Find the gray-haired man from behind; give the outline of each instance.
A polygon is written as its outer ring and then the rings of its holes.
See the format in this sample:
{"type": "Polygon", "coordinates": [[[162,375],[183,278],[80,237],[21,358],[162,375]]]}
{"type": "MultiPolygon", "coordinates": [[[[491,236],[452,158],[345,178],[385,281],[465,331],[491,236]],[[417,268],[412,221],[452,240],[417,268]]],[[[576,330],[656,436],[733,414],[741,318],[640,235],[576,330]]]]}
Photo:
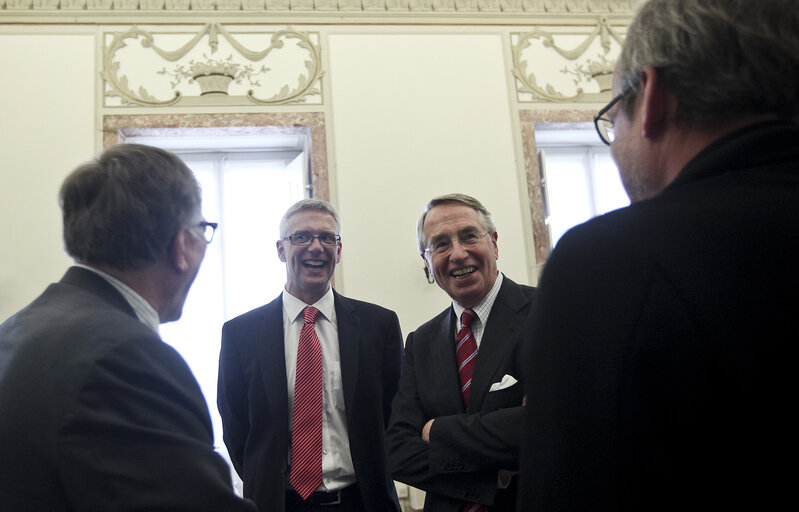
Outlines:
{"type": "Polygon", "coordinates": [[[202,218],[200,188],[191,171],[174,155],[160,149],[137,145],[118,145],[79,167],[67,177],[60,191],[66,249],[76,262],[59,282],[49,286],[43,294],[0,326],[0,500],[3,510],[50,511],[255,511],[254,505],[237,497],[232,490],[229,467],[214,451],[211,419],[199,387],[185,361],[158,337],[159,323],[177,320],[216,226],[202,218]]]}
{"type": "Polygon", "coordinates": [[[799,273],[799,66],[799,11],[795,0],[652,0],[644,3],[630,26],[614,76],[613,99],[596,117],[598,132],[610,148],[633,204],[574,228],[560,240],[542,275],[532,349],[526,358],[528,410],[522,461],[521,510],[542,511],[772,510],[794,500],[794,474],[785,464],[796,458],[797,421],[790,404],[795,402],[799,273]]]}

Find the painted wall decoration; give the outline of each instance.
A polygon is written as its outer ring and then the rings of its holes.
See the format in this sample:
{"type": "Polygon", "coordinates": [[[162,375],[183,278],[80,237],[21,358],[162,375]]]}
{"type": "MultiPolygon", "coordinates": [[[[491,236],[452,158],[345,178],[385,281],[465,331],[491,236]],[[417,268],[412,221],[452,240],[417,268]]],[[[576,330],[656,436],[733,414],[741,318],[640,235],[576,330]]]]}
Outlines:
{"type": "Polygon", "coordinates": [[[123,32],[104,33],[102,81],[104,93],[104,106],[144,106],[148,107],[167,106],[323,104],[321,80],[323,75],[319,34],[295,31],[290,28],[280,30],[238,27],[233,31],[220,24],[210,23],[193,32],[150,31],[134,26],[123,32]]]}

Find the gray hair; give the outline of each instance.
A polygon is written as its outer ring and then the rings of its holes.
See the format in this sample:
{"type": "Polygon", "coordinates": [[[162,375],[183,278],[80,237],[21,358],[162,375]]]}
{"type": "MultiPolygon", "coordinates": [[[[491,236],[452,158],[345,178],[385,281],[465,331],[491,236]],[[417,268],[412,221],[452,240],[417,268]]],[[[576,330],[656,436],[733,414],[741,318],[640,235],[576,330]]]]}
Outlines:
{"type": "Polygon", "coordinates": [[[341,224],[338,214],[333,206],[329,203],[322,200],[311,198],[307,198],[299,201],[292,205],[285,213],[280,222],[279,229],[281,239],[287,237],[288,222],[290,218],[297,213],[307,210],[315,210],[324,212],[330,214],[333,218],[336,224],[336,234],[341,235],[341,224]]]}
{"type": "Polygon", "coordinates": [[[420,253],[423,254],[425,250],[425,242],[422,232],[425,220],[427,215],[431,209],[439,205],[455,203],[464,205],[477,211],[480,220],[484,228],[490,233],[496,232],[496,228],[491,217],[490,213],[479,200],[467,195],[459,193],[453,193],[433,198],[426,206],[422,214],[417,223],[417,240],[420,253]]]}
{"type": "Polygon", "coordinates": [[[66,252],[77,261],[92,265],[106,265],[119,270],[141,269],[155,262],[167,252],[179,230],[195,220],[191,217],[200,215],[201,197],[199,184],[190,169],[175,155],[159,148],[135,144],[123,144],[109,148],[91,161],[80,165],[65,180],[60,190],[59,198],[63,216],[63,234],[66,252]]]}
{"type": "MultiPolygon", "coordinates": [[[[640,71],[644,66],[653,66],[658,70],[667,88],[678,99],[676,122],[699,127],[714,127],[744,115],[775,114],[786,119],[794,118],[799,112],[799,9],[795,0],[650,0],[643,4],[630,25],[619,60],[617,75],[622,91],[638,90],[640,71]]],[[[635,96],[631,94],[623,100],[623,107],[629,112],[635,96]]]]}

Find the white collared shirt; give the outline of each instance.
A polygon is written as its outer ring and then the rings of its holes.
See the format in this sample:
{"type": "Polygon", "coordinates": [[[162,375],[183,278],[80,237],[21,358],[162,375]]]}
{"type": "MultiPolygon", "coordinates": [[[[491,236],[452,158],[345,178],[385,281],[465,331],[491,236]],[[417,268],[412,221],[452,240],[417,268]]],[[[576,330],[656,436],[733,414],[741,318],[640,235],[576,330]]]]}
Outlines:
{"type": "Polygon", "coordinates": [[[153,330],[157,335],[159,332],[160,319],[155,309],[142,297],[131,288],[119,280],[102,271],[84,264],[79,263],[75,263],[75,266],[88,270],[100,276],[112,285],[123,297],[133,309],[138,319],[153,330]]]}
{"type": "MultiPolygon", "coordinates": [[[[322,356],[323,386],[322,453],[322,485],[319,490],[331,491],[351,485],[357,481],[350,451],[349,439],[346,424],[346,414],[342,381],[337,321],[332,287],[327,293],[312,306],[321,311],[315,322],[315,329],[320,342],[322,356]]],[[[292,425],[298,342],[304,322],[303,309],[309,305],[284,290],[282,299],[283,307],[284,341],[288,393],[289,431],[292,425]]],[[[291,456],[289,446],[289,461],[291,456]]]]}
{"type": "MultiPolygon", "coordinates": [[[[472,308],[476,314],[476,318],[474,318],[470,326],[478,348],[479,349],[483,333],[490,313],[499,291],[502,283],[503,275],[499,271],[494,284],[485,297],[476,305],[472,308]]],[[[462,313],[466,308],[454,301],[453,300],[452,306],[457,317],[456,330],[455,336],[460,329],[460,321],[462,313]]]]}

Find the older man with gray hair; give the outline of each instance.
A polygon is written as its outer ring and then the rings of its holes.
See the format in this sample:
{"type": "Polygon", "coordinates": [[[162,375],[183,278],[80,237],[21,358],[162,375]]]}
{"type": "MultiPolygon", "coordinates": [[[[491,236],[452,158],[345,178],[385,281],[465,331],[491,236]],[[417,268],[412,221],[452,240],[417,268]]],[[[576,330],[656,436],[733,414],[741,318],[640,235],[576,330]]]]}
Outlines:
{"type": "Polygon", "coordinates": [[[643,4],[629,28],[614,76],[614,99],[595,116],[600,137],[609,145],[633,205],[575,227],[560,240],[542,276],[532,349],[526,359],[528,408],[522,471],[521,511],[564,510],[772,510],[794,499],[793,473],[785,468],[796,456],[797,420],[789,404],[795,402],[796,319],[799,312],[799,123],[799,11],[795,0],[651,0],[643,4]]]}
{"type": "Polygon", "coordinates": [[[277,257],[286,264],[287,279],[284,291],[271,302],[224,323],[219,368],[218,404],[224,427],[224,438],[234,466],[243,479],[245,496],[253,499],[261,510],[280,512],[399,512],[397,492],[387,470],[384,434],[400,373],[402,342],[398,317],[392,310],[339,295],[332,287],[333,272],[342,255],[341,226],[337,212],[329,203],[316,199],[301,199],[287,210],[280,223],[280,239],[276,241],[277,257]]]}
{"type": "Polygon", "coordinates": [[[116,511],[255,512],[255,505],[234,495],[228,466],[214,450],[212,426],[205,401],[189,367],[175,350],[160,340],[158,324],[177,320],[217,225],[202,218],[200,187],[190,169],[175,155],[153,147],[127,144],[109,148],[92,161],[78,167],[63,183],[60,194],[66,250],[76,261],[59,282],[51,284],[39,297],[0,326],[0,508],[7,511],[116,511]]]}
{"type": "Polygon", "coordinates": [[[390,469],[395,479],[426,491],[424,512],[513,512],[516,507],[516,487],[523,406],[523,374],[520,355],[524,345],[529,342],[529,324],[536,288],[515,283],[498,271],[498,234],[489,212],[477,199],[460,192],[432,198],[417,223],[418,248],[430,274],[451,299],[451,304],[408,336],[400,385],[392,407],[391,423],[387,435],[390,469]]]}

